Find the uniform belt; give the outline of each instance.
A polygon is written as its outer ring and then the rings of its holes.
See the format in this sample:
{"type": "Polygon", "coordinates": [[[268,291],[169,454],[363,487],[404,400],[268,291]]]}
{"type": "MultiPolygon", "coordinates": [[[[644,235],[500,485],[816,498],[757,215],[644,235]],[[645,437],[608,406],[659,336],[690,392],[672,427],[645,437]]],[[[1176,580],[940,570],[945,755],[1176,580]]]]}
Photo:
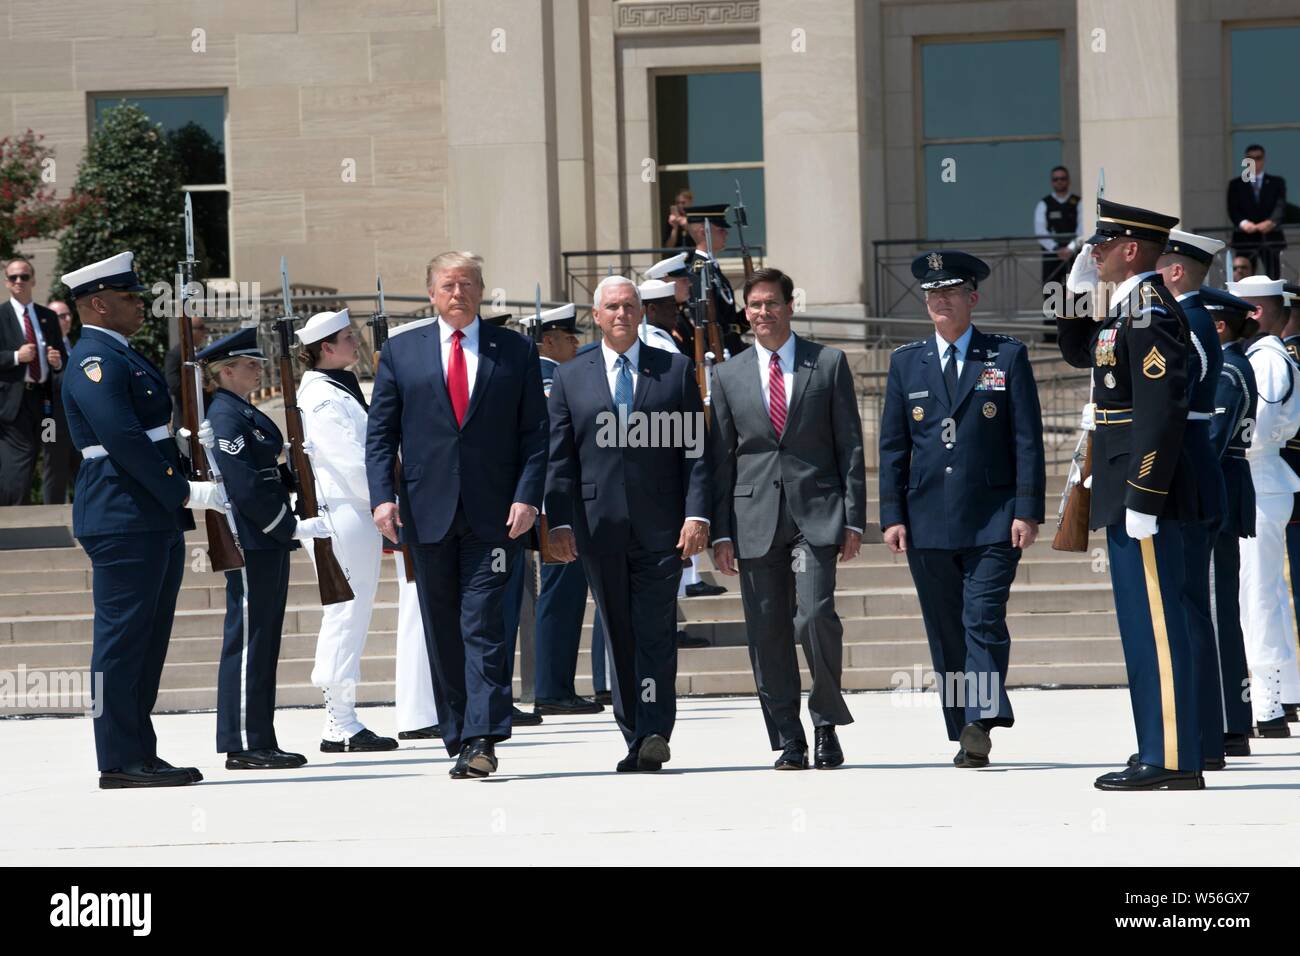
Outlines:
{"type": "Polygon", "coordinates": [[[1246,448],[1229,446],[1225,452],[1225,457],[1242,459],[1242,460],[1246,459],[1246,448]]]}
{"type": "Polygon", "coordinates": [[[1187,412],[1187,420],[1192,421],[1207,421],[1211,419],[1214,414],[1210,412],[1192,411],[1187,412]]]}
{"type": "MultiPolygon", "coordinates": [[[[80,450],[84,460],[89,460],[105,457],[109,454],[103,445],[91,445],[80,450]]],[[[146,436],[153,442],[163,441],[171,437],[168,427],[164,425],[146,430],[146,436]]]]}
{"type": "Polygon", "coordinates": [[[1286,443],[1285,447],[1290,450],[1300,450],[1300,441],[1294,440],[1290,440],[1286,443]]]}
{"type": "Polygon", "coordinates": [[[1094,420],[1096,425],[1107,425],[1132,423],[1133,408],[1115,409],[1096,408],[1094,412],[1094,420]]]}

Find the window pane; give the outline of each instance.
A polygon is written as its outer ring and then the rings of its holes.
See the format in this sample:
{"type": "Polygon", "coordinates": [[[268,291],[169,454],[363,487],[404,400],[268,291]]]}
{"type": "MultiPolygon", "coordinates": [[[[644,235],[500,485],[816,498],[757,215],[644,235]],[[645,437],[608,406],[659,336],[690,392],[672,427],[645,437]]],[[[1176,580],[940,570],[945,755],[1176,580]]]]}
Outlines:
{"type": "Polygon", "coordinates": [[[1012,135],[1060,134],[1061,130],[1060,43],[1055,38],[961,43],[927,43],[922,47],[924,137],[930,138],[992,137],[1012,135]]]}
{"type": "Polygon", "coordinates": [[[656,110],[659,165],[760,161],[762,157],[761,85],[759,71],[660,76],[656,78],[656,110]]]}
{"type": "MultiPolygon", "coordinates": [[[[662,173],[660,177],[660,200],[661,206],[658,239],[662,241],[667,231],[668,209],[681,188],[687,187],[692,190],[695,204],[708,205],[725,202],[734,207],[736,200],[736,180],[742,189],[748,224],[744,228],[744,240],[750,246],[765,245],[765,222],[764,177],[762,169],[743,169],[739,170],[697,170],[662,173]]],[[[736,217],[733,209],[727,217],[732,226],[728,238],[728,247],[739,255],[740,237],[735,226],[736,217]]]]}
{"type": "Polygon", "coordinates": [[[224,128],[225,98],[221,95],[197,95],[193,96],[152,96],[96,97],[94,102],[96,125],[105,111],[125,101],[139,107],[155,122],[160,123],[176,151],[183,170],[183,181],[188,185],[225,184],[224,128]]]}
{"type": "Polygon", "coordinates": [[[230,277],[229,234],[229,221],[228,217],[229,195],[226,191],[190,192],[194,211],[196,258],[198,259],[197,278],[201,279],[230,277]]]}
{"type": "Polygon", "coordinates": [[[1265,148],[1265,174],[1283,177],[1289,185],[1286,221],[1293,223],[1300,222],[1300,211],[1295,205],[1298,200],[1296,183],[1300,183],[1300,129],[1238,131],[1232,135],[1233,155],[1233,171],[1238,177],[1242,173],[1241,163],[1246,145],[1259,144],[1265,148]]]}
{"type": "Polygon", "coordinates": [[[1300,77],[1295,66],[1295,51],[1300,43],[1300,26],[1256,29],[1235,29],[1231,31],[1231,86],[1232,120],[1233,125],[1300,121],[1300,77]]]}
{"type": "Polygon", "coordinates": [[[1036,202],[1050,191],[1049,169],[1061,162],[1062,145],[1059,141],[1047,141],[933,145],[924,149],[924,173],[926,204],[926,237],[933,239],[953,239],[982,237],[1029,236],[1033,235],[1033,213],[1036,202]],[[955,159],[955,180],[947,183],[943,180],[944,159],[955,159]]]}

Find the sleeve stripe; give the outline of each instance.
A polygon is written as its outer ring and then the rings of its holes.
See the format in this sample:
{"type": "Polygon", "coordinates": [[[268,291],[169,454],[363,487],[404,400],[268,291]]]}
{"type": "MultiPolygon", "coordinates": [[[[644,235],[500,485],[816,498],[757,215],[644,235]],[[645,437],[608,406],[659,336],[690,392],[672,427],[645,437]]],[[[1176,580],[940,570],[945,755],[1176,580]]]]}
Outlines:
{"type": "Polygon", "coordinates": [[[282,504],[280,511],[269,525],[262,529],[263,533],[268,534],[280,523],[287,510],[287,505],[282,504]]]}

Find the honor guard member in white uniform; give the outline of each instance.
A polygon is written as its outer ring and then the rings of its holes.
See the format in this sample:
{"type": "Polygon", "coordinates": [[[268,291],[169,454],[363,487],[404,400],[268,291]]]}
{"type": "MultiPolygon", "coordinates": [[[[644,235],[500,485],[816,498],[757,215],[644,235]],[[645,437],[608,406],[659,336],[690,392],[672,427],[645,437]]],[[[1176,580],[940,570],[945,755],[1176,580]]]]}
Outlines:
{"type": "Polygon", "coordinates": [[[1116,283],[1106,315],[1097,322],[1069,315],[1058,318],[1058,345],[1071,366],[1093,370],[1091,529],[1106,528],[1112,583],[1138,739],[1138,764],[1097,778],[1098,790],[1203,789],[1204,783],[1195,658],[1183,608],[1185,568],[1182,526],[1201,517],[1196,477],[1182,446],[1188,410],[1189,326],[1179,306],[1155,269],[1177,218],[1099,198],[1095,233],[1077,257],[1066,284],[1071,293],[1095,292],[1099,282],[1116,283]]]}
{"type": "Polygon", "coordinates": [[[311,681],[323,691],[326,711],[321,753],[384,751],[397,749],[397,740],[378,736],[361,723],[356,712],[356,691],[361,678],[361,658],[370,624],[382,557],[382,538],[370,517],[364,458],[367,406],[356,375],[347,369],[357,361],[359,345],[347,310],[314,314],[296,334],[302,346],[299,357],[305,366],[297,394],[319,497],[337,543],[335,553],[346,574],[355,599],[324,607],[311,681]]]}
{"type": "Polygon", "coordinates": [[[210,448],[233,508],[234,529],[246,566],[227,572],[227,603],[223,645],[218,675],[217,750],[227,754],[226,769],[283,769],[303,766],[306,757],[280,750],[273,725],[277,668],[289,582],[290,556],[300,540],[330,536],[325,516],[298,521],[293,512],[288,481],[278,464],[285,443],[277,424],[247,401],[246,396],[261,385],[263,356],[257,341],[256,328],[242,328],[198,352],[216,389],[207,412],[216,441],[210,448]]]}
{"type": "Polygon", "coordinates": [[[1221,688],[1224,731],[1223,742],[1225,756],[1249,756],[1252,717],[1248,694],[1249,681],[1239,604],[1240,538],[1255,536],[1255,492],[1246,454],[1254,424],[1253,416],[1258,396],[1254,372],[1245,354],[1244,343],[1256,334],[1258,325],[1250,316],[1252,305],[1219,289],[1201,288],[1200,300],[1214,321],[1220,338],[1223,358],[1210,433],[1211,446],[1220,461],[1226,491],[1226,512],[1214,543],[1210,582],[1221,688]]]}
{"type": "Polygon", "coordinates": [[[1300,478],[1281,457],[1281,450],[1300,428],[1300,372],[1289,357],[1279,336],[1286,322],[1282,280],[1253,275],[1228,285],[1229,292],[1255,305],[1261,334],[1246,351],[1255,373],[1258,390],[1254,433],[1247,453],[1256,495],[1256,536],[1241,543],[1240,601],[1246,654],[1251,676],[1251,705],[1259,736],[1289,737],[1283,702],[1300,701],[1300,671],[1297,664],[1295,628],[1285,576],[1285,533],[1294,505],[1294,494],[1300,490],[1300,478]]]}
{"type": "Polygon", "coordinates": [[[674,287],[675,314],[669,331],[678,350],[684,354],[689,353],[693,355],[693,341],[694,329],[692,320],[687,314],[687,307],[691,294],[692,282],[690,267],[691,253],[684,252],[657,262],[645,270],[644,276],[647,281],[655,279],[671,282],[674,287]]]}
{"type": "Polygon", "coordinates": [[[162,373],[127,341],[145,323],[144,287],[133,270],[133,253],[125,252],[63,275],[82,323],[82,334],[71,352],[61,391],[70,437],[83,459],[76,475],[73,532],[91,561],[95,614],[90,673],[103,676],[96,693],[93,726],[101,789],[186,785],[203,779],[197,768],[175,768],[159,757],[150,715],[156,700],[186,560],[184,531],[195,528],[189,508],[223,509],[226,498],[214,483],[187,482],[176,444],[168,430],[172,404],[162,373]]]}
{"type": "MultiPolygon", "coordinates": [[[[1300,656],[1300,616],[1296,612],[1300,605],[1300,493],[1297,493],[1290,521],[1287,526],[1286,537],[1288,564],[1288,583],[1290,588],[1292,617],[1297,619],[1297,651],[1300,656]]],[[[1300,285],[1284,284],[1284,296],[1288,309],[1288,320],[1282,334],[1283,343],[1290,357],[1300,368],[1300,285]]],[[[1282,458],[1296,473],[1300,475],[1300,432],[1286,442],[1281,452],[1282,458]]],[[[1288,723],[1296,723],[1300,716],[1300,709],[1296,702],[1284,701],[1283,705],[1288,723]]]]}

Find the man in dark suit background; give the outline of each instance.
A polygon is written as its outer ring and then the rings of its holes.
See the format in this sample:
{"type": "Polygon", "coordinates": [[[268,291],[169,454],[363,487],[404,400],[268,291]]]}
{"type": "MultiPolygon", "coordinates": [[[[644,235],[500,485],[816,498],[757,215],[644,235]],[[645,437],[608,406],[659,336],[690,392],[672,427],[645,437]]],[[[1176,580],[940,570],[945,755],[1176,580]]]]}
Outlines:
{"type": "Polygon", "coordinates": [[[592,313],[604,337],[600,345],[555,369],[550,398],[551,433],[546,498],[552,552],[562,562],[581,557],[611,651],[614,714],[629,750],[615,769],[620,772],[657,771],[670,757],[669,741],[675,720],[676,644],[676,599],[683,562],[707,546],[711,506],[702,403],[691,360],[642,343],[638,335],[642,309],[637,286],[623,276],[609,276],[595,288],[592,313]]]}
{"type": "Polygon", "coordinates": [[[1285,234],[1281,227],[1286,207],[1286,185],[1283,177],[1264,174],[1265,150],[1260,144],[1251,144],[1245,148],[1244,157],[1251,165],[1229,183],[1227,195],[1228,214],[1234,229],[1232,240],[1234,251],[1248,256],[1252,264],[1272,279],[1280,278],[1280,253],[1287,246],[1285,234]]]}
{"type": "Polygon", "coordinates": [[[759,269],[744,288],[747,317],[756,337],[754,347],[715,367],[713,374],[711,452],[714,481],[713,556],[719,571],[732,576],[739,571],[752,666],[772,749],[782,751],[776,770],[800,770],[808,767],[808,745],[800,717],[800,676],[794,641],[799,638],[812,678],[809,710],[815,732],[815,767],[838,768],[845,760],[834,727],[853,722],[841,691],[843,626],[835,609],[836,560],[852,560],[860,551],[866,504],[862,427],[850,369],[844,352],[796,337],[791,330],[793,281],[778,269],[759,269]]]}
{"type": "Polygon", "coordinates": [[[35,274],[34,267],[26,258],[16,257],[5,263],[5,282],[11,298],[0,310],[0,505],[29,504],[31,483],[45,420],[53,416],[53,374],[62,369],[67,357],[57,316],[51,310],[32,302],[35,274]]]}
{"type": "Polygon", "coordinates": [[[367,474],[375,525],[394,543],[400,526],[412,551],[440,726],[448,754],[456,757],[452,778],[485,777],[498,768],[494,744],[511,736],[512,699],[504,609],[505,589],[521,550],[520,538],[532,527],[542,501],[547,449],[547,410],[535,344],[512,331],[485,323],[478,314],[484,288],[481,259],[469,253],[449,252],[433,258],[427,270],[428,290],[439,319],[385,344],[374,383],[366,439],[367,474]],[[399,510],[394,468],[400,450],[403,466],[399,510]]]}

